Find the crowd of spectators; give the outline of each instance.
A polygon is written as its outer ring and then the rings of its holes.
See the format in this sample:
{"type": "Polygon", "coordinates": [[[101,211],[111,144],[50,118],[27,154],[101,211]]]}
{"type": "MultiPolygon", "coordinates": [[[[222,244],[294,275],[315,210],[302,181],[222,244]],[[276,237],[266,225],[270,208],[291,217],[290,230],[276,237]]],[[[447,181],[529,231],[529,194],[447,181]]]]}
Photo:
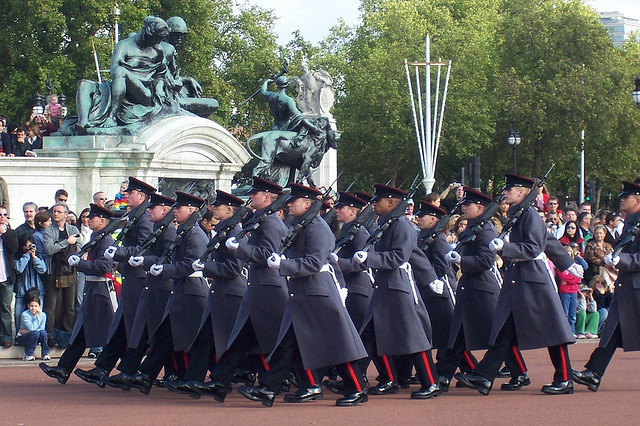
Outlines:
{"type": "Polygon", "coordinates": [[[51,99],[56,98],[56,104],[48,103],[44,114],[34,114],[33,112],[26,123],[10,122],[6,117],[0,116],[0,157],[37,157],[36,149],[43,149],[43,137],[50,135],[58,130],[61,120],[60,114],[57,102],[57,99],[54,94],[51,99]]]}

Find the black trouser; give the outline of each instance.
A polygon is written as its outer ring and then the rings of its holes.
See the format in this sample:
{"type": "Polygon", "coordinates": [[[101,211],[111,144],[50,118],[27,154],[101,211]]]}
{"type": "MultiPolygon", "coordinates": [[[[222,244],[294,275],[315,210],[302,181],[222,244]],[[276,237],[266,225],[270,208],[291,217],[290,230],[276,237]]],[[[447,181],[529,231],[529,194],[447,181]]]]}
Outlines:
{"type": "Polygon", "coordinates": [[[86,348],[86,344],[84,332],[84,326],[82,326],[79,331],[73,342],[69,347],[65,349],[58,362],[58,366],[64,368],[67,372],[71,373],[83,355],[86,348]]]}
{"type": "Polygon", "coordinates": [[[215,364],[215,345],[213,337],[213,331],[210,314],[205,321],[193,344],[188,357],[188,364],[184,376],[185,380],[193,380],[199,382],[204,382],[207,370],[212,369],[215,364]]]}
{"type": "MultiPolygon", "coordinates": [[[[511,313],[500,330],[493,345],[489,348],[484,357],[475,370],[476,373],[493,382],[498,373],[502,363],[506,361],[513,350],[512,348],[517,345],[517,338],[513,316],[511,313]]],[[[571,367],[566,343],[548,347],[549,356],[555,368],[554,377],[554,382],[571,380],[571,367]]],[[[515,365],[507,364],[509,368],[519,368],[515,365]]]]}
{"type": "Polygon", "coordinates": [[[111,339],[103,348],[102,352],[95,361],[95,365],[105,370],[109,373],[115,366],[118,360],[123,356],[127,349],[127,341],[126,330],[124,321],[124,317],[121,317],[116,330],[111,339]]]}
{"type": "MultiPolygon", "coordinates": [[[[227,349],[219,359],[217,364],[211,373],[212,380],[220,382],[226,387],[230,386],[234,375],[239,365],[246,355],[249,350],[257,345],[257,340],[250,318],[245,323],[231,345],[227,349]]],[[[260,355],[256,355],[255,358],[260,358],[259,362],[255,363],[259,370],[265,370],[268,366],[263,362],[265,358],[260,355]]]]}
{"type": "MultiPolygon", "coordinates": [[[[268,370],[259,376],[259,383],[269,388],[277,394],[280,390],[280,385],[288,373],[291,367],[303,370],[306,374],[302,373],[300,378],[303,382],[301,388],[310,386],[317,379],[310,370],[304,370],[297,340],[293,327],[291,324],[287,331],[272,355],[268,370]]],[[[345,388],[347,393],[351,393],[362,390],[365,386],[363,377],[356,363],[347,362],[336,366],[339,373],[345,382],[345,388]]]]}
{"type": "MultiPolygon", "coordinates": [[[[385,355],[378,355],[375,333],[374,321],[372,319],[366,326],[361,334],[361,338],[369,357],[376,367],[380,376],[382,382],[392,381],[397,382],[397,374],[393,357],[385,355]]],[[[416,374],[420,382],[423,387],[428,387],[438,381],[438,374],[431,355],[431,350],[403,355],[410,358],[416,369],[416,374]]],[[[368,359],[359,361],[359,366],[362,372],[370,360],[368,359]]]]}
{"type": "Polygon", "coordinates": [[[603,376],[617,348],[622,346],[622,337],[619,324],[618,324],[607,344],[603,347],[598,346],[592,353],[589,360],[585,366],[588,369],[601,376],[603,376]]]}
{"type": "MultiPolygon", "coordinates": [[[[144,361],[140,365],[139,370],[153,379],[157,378],[164,365],[172,359],[173,355],[173,343],[171,326],[169,317],[166,317],[159,326],[154,335],[151,350],[144,361]]],[[[177,364],[178,373],[180,373],[179,366],[177,364]]]]}
{"type": "MultiPolygon", "coordinates": [[[[441,376],[445,377],[451,381],[458,366],[462,372],[466,372],[476,369],[478,364],[477,360],[465,348],[464,330],[461,328],[452,347],[445,352],[439,361],[437,365],[438,370],[441,376]],[[469,370],[464,371],[463,366],[467,367],[474,362],[474,367],[469,370]]],[[[512,345],[508,351],[504,360],[510,371],[511,377],[516,377],[527,372],[527,368],[523,358],[520,352],[516,346],[512,345]]]]}
{"type": "MultiPolygon", "coordinates": [[[[149,346],[147,342],[148,340],[148,329],[146,325],[137,348],[127,348],[121,358],[121,362],[118,366],[118,370],[127,374],[134,374],[136,373],[149,346]]],[[[98,365],[97,360],[95,365],[98,365]]],[[[99,356],[98,360],[100,360],[99,356]]]]}

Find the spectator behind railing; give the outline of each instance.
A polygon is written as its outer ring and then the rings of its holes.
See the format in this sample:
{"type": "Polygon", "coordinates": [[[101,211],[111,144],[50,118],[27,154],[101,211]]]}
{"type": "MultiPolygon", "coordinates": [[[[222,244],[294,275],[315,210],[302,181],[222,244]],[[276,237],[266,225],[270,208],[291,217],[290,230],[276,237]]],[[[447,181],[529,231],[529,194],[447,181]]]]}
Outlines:
{"type": "Polygon", "coordinates": [[[617,270],[604,264],[604,257],[613,252],[613,246],[605,241],[606,231],[605,227],[602,225],[597,225],[594,229],[594,236],[587,244],[585,250],[585,259],[587,262],[589,267],[585,272],[585,279],[588,283],[595,275],[599,275],[603,276],[608,285],[613,285],[617,276],[617,270]]]}
{"type": "Polygon", "coordinates": [[[576,311],[576,334],[578,339],[591,338],[598,338],[597,329],[599,322],[599,314],[597,310],[596,303],[592,297],[593,290],[587,286],[583,286],[578,293],[578,301],[576,311]]]}
{"type": "MultiPolygon", "coordinates": [[[[576,334],[576,317],[577,295],[581,279],[571,274],[568,270],[562,271],[556,270],[558,286],[558,292],[563,309],[573,333],[576,334]]],[[[569,246],[565,246],[565,249],[574,260],[576,260],[576,253],[580,253],[577,250],[569,246]]]]}
{"type": "Polygon", "coordinates": [[[15,324],[20,324],[20,318],[26,307],[30,298],[34,296],[39,296],[41,301],[45,301],[45,290],[41,276],[46,273],[46,265],[44,261],[37,256],[37,249],[32,237],[27,234],[23,234],[18,238],[19,250],[15,257],[14,264],[16,271],[16,282],[14,288],[16,292],[14,308],[15,316],[15,324]]]}
{"type": "Polygon", "coordinates": [[[595,275],[591,280],[590,285],[593,290],[593,298],[596,302],[597,310],[599,314],[599,318],[597,334],[600,334],[605,321],[608,316],[608,313],[613,297],[614,286],[607,283],[603,276],[599,275],[595,275]]]}

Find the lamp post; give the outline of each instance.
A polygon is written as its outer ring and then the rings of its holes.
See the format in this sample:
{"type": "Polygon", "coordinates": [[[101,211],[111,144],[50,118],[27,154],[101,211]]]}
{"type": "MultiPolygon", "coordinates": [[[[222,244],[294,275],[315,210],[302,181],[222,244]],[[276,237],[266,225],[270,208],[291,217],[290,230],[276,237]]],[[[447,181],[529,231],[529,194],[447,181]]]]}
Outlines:
{"type": "Polygon", "coordinates": [[[520,144],[521,140],[515,121],[511,119],[511,125],[508,136],[507,141],[512,147],[513,151],[513,172],[515,175],[517,171],[516,162],[516,154],[517,146],[520,144]]]}
{"type": "Polygon", "coordinates": [[[44,113],[45,108],[43,104],[44,98],[40,93],[36,93],[34,97],[34,104],[32,108],[32,111],[35,119],[35,116],[40,115],[44,113]]]}
{"type": "Polygon", "coordinates": [[[115,21],[114,26],[114,45],[118,43],[119,41],[119,26],[118,21],[119,17],[121,14],[121,12],[118,6],[117,1],[114,5],[113,9],[114,21],[115,21]]]}
{"type": "Polygon", "coordinates": [[[632,94],[633,99],[638,106],[640,106],[640,77],[636,77],[635,82],[635,88],[632,94]]]}

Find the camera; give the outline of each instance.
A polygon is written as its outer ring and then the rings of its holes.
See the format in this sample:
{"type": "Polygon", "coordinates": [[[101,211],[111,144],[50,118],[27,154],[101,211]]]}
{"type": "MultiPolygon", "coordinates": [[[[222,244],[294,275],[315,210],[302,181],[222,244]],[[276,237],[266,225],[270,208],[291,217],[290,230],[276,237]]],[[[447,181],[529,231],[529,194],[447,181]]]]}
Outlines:
{"type": "Polygon", "coordinates": [[[32,245],[31,243],[28,247],[28,251],[36,250],[36,245],[32,243],[32,245]]]}

